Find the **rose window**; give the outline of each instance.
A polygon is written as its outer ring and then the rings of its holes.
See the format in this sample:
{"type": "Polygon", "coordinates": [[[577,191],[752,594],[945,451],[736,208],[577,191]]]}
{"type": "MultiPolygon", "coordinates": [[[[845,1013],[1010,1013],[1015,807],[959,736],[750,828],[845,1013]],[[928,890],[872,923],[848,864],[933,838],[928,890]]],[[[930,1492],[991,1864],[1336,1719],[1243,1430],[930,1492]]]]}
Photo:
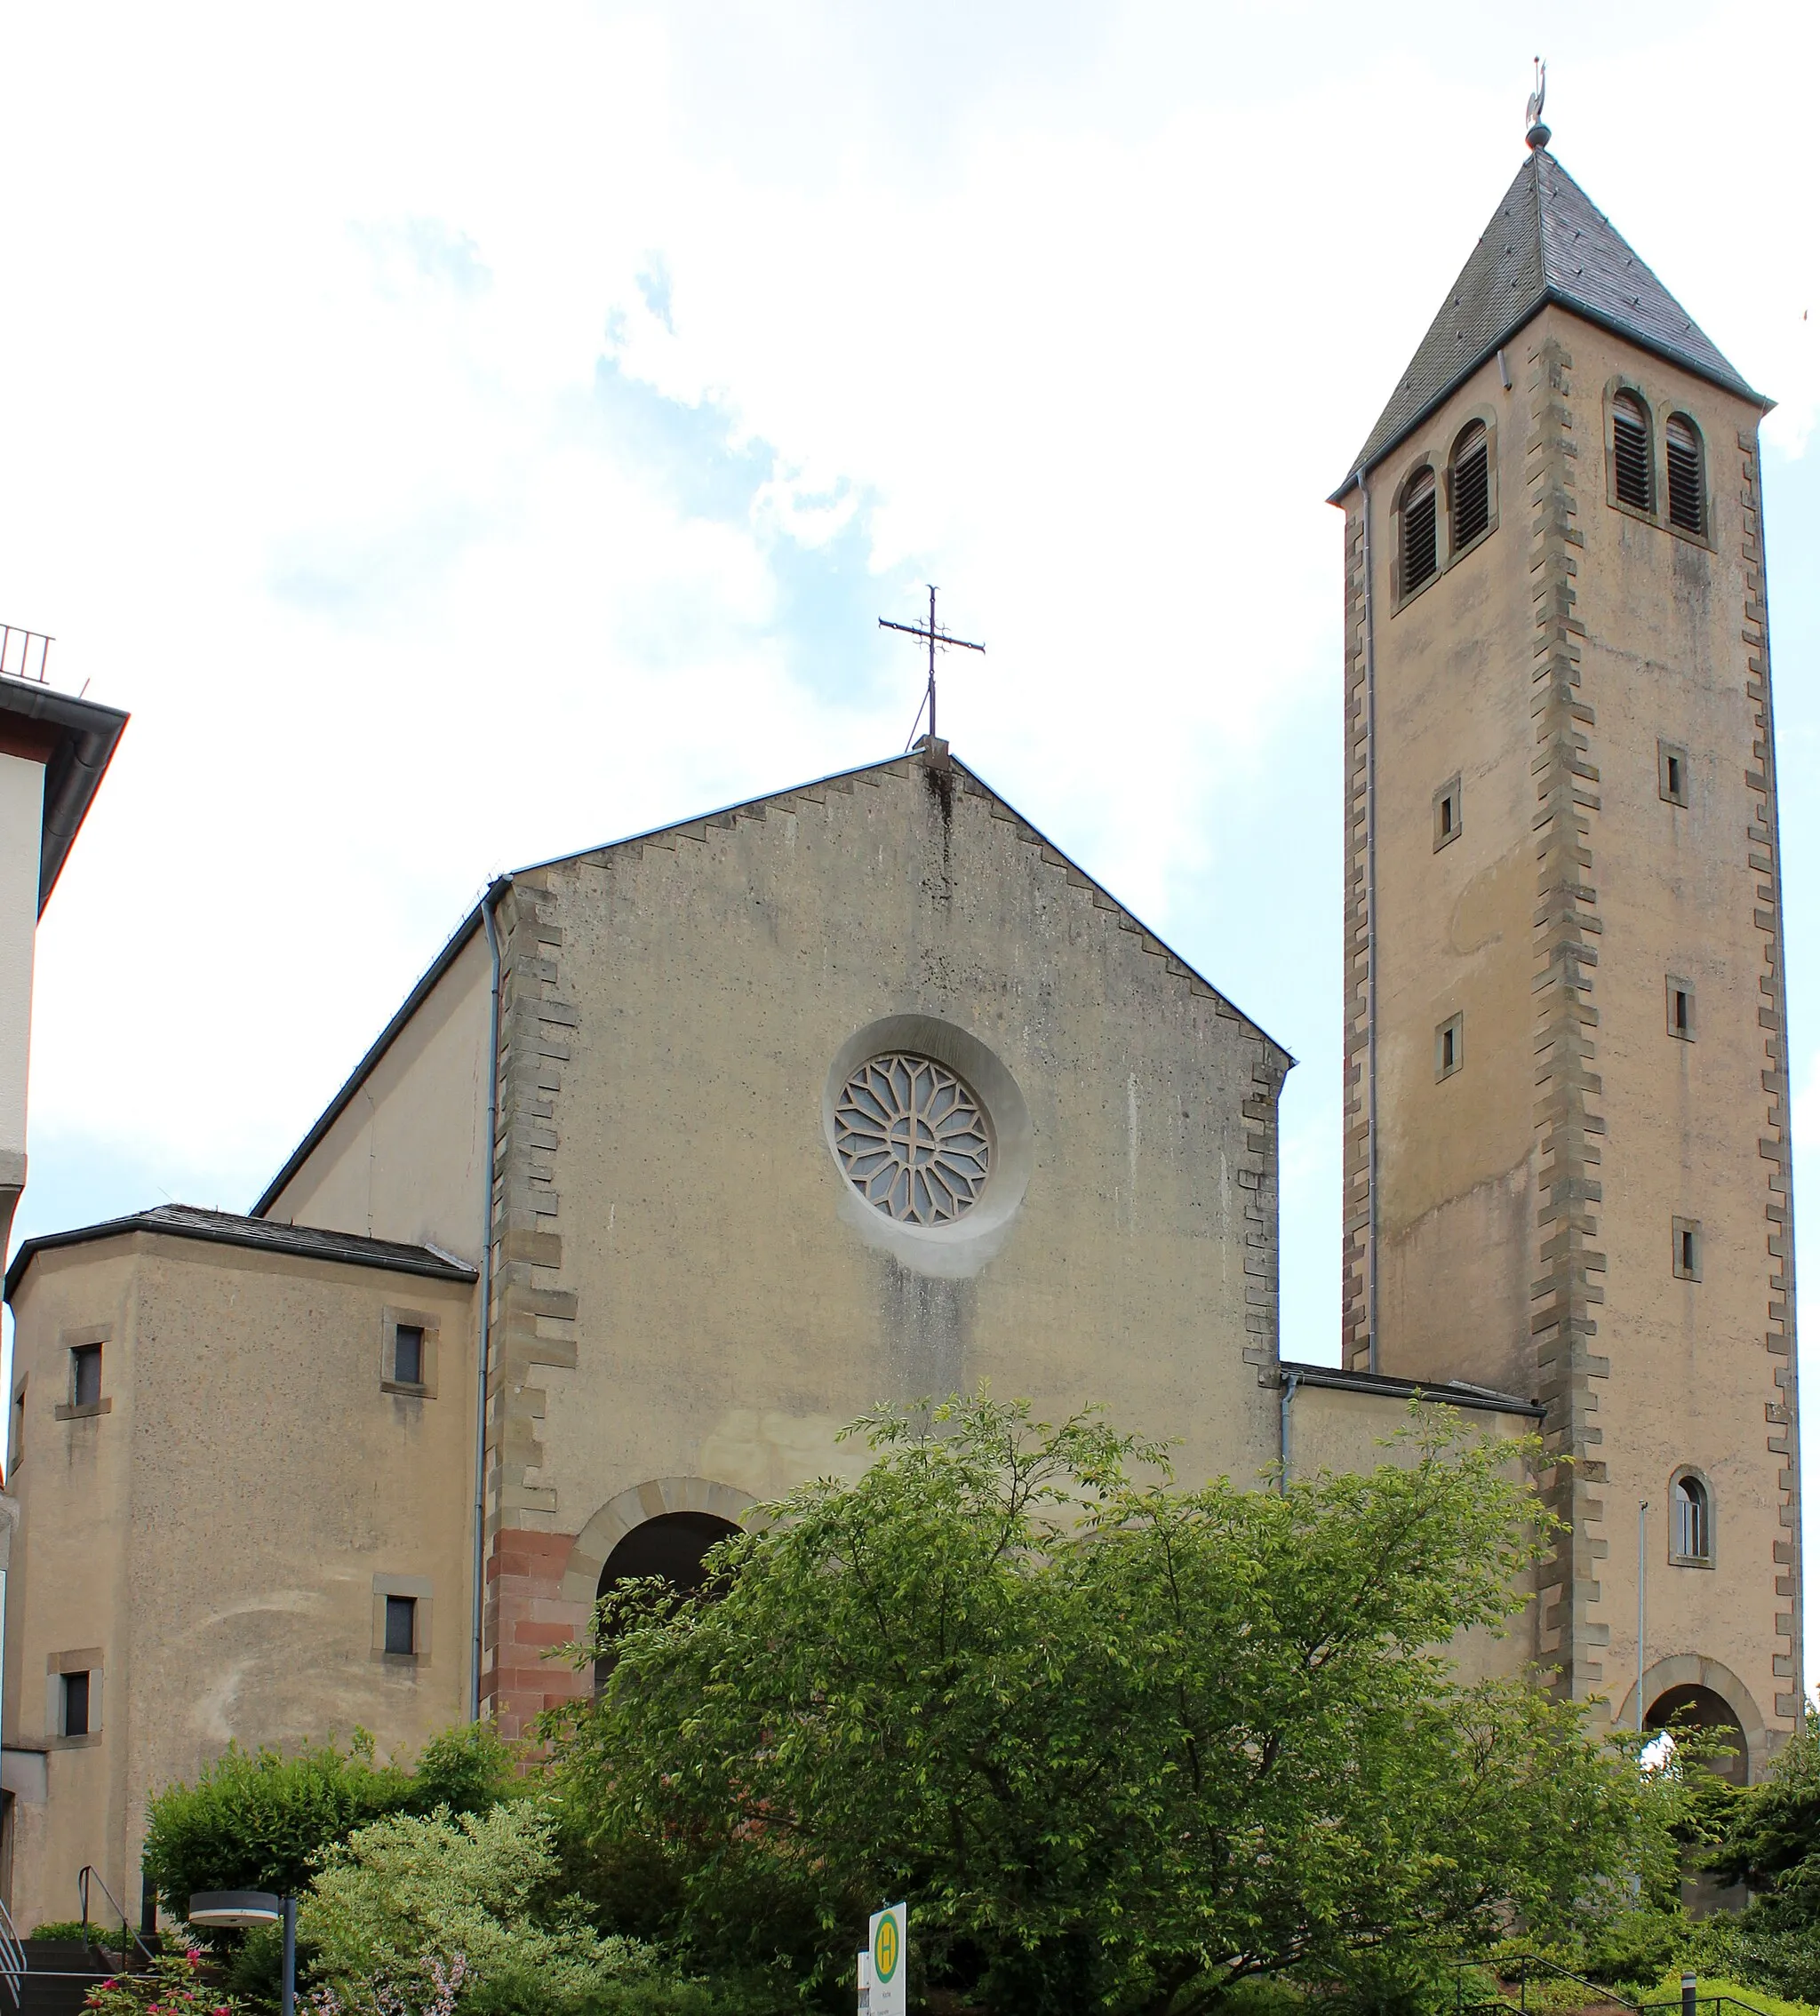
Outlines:
{"type": "Polygon", "coordinates": [[[896,1221],[934,1226],[958,1219],[976,1203],[986,1181],[991,1149],[986,1120],[975,1096],[952,1072],[930,1059],[900,1053],[876,1056],[858,1068],[842,1088],[834,1112],[834,1144],[842,1166],[857,1190],[877,1209],[896,1221]]]}

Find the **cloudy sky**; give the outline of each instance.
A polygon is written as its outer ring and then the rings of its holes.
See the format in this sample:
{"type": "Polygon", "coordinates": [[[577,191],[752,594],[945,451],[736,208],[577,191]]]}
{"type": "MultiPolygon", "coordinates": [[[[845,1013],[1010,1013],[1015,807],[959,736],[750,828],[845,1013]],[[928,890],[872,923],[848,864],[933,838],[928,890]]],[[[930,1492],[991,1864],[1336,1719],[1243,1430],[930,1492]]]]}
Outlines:
{"type": "MultiPolygon", "coordinates": [[[[951,665],[942,722],[961,753],[1292,1048],[1284,1177],[1285,1351],[1336,1353],[1339,903],[1338,516],[1324,503],[1517,165],[1531,54],[1549,54],[1555,152],[1748,378],[1777,396],[1766,465],[1784,776],[1812,777],[1819,753],[1820,234],[1811,147],[1820,11],[1682,4],[1493,7],[825,0],[205,9],[15,8],[7,16],[0,244],[0,619],[55,633],[54,680],[131,709],[134,721],[40,934],[29,1187],[17,1237],[167,1198],[244,1207],[494,872],[899,748],[918,700],[914,652],[874,627],[939,581],[946,617],[991,651],[951,665]]],[[[1808,1278],[1820,1280],[1820,806],[1799,788],[1784,801],[1808,1278]]]]}

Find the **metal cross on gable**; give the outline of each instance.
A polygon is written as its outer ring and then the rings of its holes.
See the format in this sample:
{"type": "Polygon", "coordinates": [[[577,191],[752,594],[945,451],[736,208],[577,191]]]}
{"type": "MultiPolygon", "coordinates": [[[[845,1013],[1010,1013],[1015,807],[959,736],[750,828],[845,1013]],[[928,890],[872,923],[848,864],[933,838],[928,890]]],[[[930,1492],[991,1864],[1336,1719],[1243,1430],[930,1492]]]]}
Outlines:
{"type": "Polygon", "coordinates": [[[962,648],[985,653],[986,645],[957,638],[938,626],[936,616],[936,585],[929,585],[929,618],[926,626],[911,626],[879,618],[879,626],[925,640],[928,647],[928,679],[925,697],[912,727],[908,747],[914,742],[917,726],[926,707],[929,719],[928,735],[932,744],[936,737],[936,652],[938,648],[962,648]]]}

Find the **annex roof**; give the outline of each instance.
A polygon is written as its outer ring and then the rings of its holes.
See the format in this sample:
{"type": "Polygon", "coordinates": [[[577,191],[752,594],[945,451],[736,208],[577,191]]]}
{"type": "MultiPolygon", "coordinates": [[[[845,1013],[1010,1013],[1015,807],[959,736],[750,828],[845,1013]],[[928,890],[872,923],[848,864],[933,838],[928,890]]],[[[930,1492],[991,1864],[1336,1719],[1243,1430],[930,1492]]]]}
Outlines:
{"type": "Polygon", "coordinates": [[[1552,155],[1539,147],[1530,152],[1455,283],[1335,498],[1411,433],[1433,410],[1551,300],[1767,409],[1770,402],[1753,391],[1552,155]]]}
{"type": "Polygon", "coordinates": [[[496,880],[452,935],[334,1097],[251,1209],[255,1220],[264,1216],[325,1135],[435,985],[483,924],[483,915],[515,878],[568,862],[598,858],[673,834],[703,840],[709,826],[730,827],[740,817],[759,818],[802,794],[853,789],[855,783],[884,773],[905,776],[910,767],[930,760],[952,770],[964,789],[991,801],[994,815],[1013,825],[1020,839],[1034,846],[1074,884],[1092,891],[1095,903],[1115,913],[1121,926],[1139,935],[1149,949],[1162,956],[1167,968],[1216,1000],[1221,1012],[1241,1023],[1280,1055],[1286,1070],[1297,1061],[1288,1050],[1236,1007],[965,765],[950,756],[946,744],[938,741],[932,760],[921,743],[917,751],[827,776],[670,824],[635,833],[595,848],[578,849],[527,865],[496,880]]]}
{"type": "Polygon", "coordinates": [[[23,1242],[4,1277],[4,1294],[10,1302],[33,1258],[41,1251],[142,1232],[159,1234],[466,1283],[476,1279],[476,1268],[436,1248],[291,1224],[172,1203],[88,1226],[36,1237],[23,1242]]]}
{"type": "Polygon", "coordinates": [[[1425,1382],[1289,1360],[1279,1360],[1279,1382],[1365,1393],[1391,1399],[1417,1399],[1465,1409],[1524,1415],[1540,1419],[1548,1412],[1543,1402],[1456,1380],[1425,1382]]]}

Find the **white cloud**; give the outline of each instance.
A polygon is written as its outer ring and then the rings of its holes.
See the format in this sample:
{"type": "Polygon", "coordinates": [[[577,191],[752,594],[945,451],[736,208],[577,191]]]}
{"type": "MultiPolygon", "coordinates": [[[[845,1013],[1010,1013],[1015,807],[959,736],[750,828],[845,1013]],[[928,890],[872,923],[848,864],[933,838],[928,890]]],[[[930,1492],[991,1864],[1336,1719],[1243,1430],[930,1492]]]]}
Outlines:
{"type": "Polygon", "coordinates": [[[898,746],[917,700],[915,659],[871,626],[938,579],[948,618],[990,651],[948,667],[942,716],[958,747],[1305,1058],[1288,1096],[1287,1235],[1298,1280],[1335,1278],[1337,1120],[1338,518],[1324,503],[1518,163],[1529,55],[1558,29],[1550,108],[1559,155],[1745,373],[1782,399],[1771,433],[1799,453],[1820,402],[1806,95],[1820,40],[1810,10],[1691,4],[1548,5],[1521,25],[1449,7],[836,4],[359,7],[334,2],[291,16],[225,6],[27,11],[8,24],[8,179],[0,197],[1,615],[58,632],[58,674],[133,709],[135,722],[45,924],[33,1085],[37,1139],[114,1143],[124,1166],[220,1170],[227,1202],[275,1165],[491,872],[898,746]],[[1672,124],[1704,164],[1697,176],[1661,171],[1672,124]]]}

